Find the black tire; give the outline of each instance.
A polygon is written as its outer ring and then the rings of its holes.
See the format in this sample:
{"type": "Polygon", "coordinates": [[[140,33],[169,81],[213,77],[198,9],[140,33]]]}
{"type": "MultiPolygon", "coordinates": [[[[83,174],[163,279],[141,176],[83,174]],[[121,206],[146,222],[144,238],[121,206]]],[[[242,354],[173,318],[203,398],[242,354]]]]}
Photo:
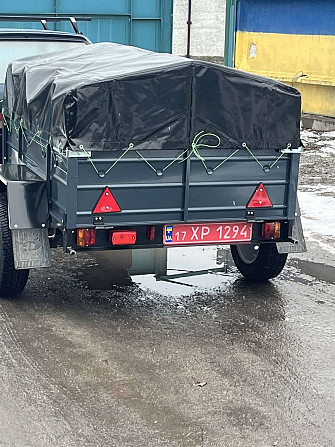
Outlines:
{"type": "Polygon", "coordinates": [[[287,258],[287,254],[279,254],[275,243],[268,243],[270,244],[254,245],[249,244],[245,245],[237,245],[231,246],[231,252],[236,266],[242,275],[248,280],[256,282],[264,282],[279,275],[284,268],[287,258]]]}
{"type": "Polygon", "coordinates": [[[9,229],[8,216],[8,210],[7,197],[6,193],[2,192],[0,194],[0,297],[14,298],[22,292],[27,282],[29,274],[29,270],[16,270],[14,266],[14,260],[12,243],[11,230],[9,229]]]}

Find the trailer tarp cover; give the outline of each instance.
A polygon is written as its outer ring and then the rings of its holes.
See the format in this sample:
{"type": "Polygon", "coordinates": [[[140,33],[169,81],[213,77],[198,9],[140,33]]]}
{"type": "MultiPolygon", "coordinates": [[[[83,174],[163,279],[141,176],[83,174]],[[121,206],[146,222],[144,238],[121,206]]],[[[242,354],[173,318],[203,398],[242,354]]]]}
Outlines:
{"type": "Polygon", "coordinates": [[[32,134],[42,136],[56,146],[63,148],[68,146],[75,151],[80,144],[87,150],[99,151],[125,149],[133,142],[135,149],[181,149],[190,147],[195,136],[201,131],[216,134],[220,139],[220,147],[230,149],[240,148],[244,141],[251,150],[281,150],[290,144],[296,149],[300,143],[300,93],[295,89],[276,81],[214,64],[112,43],[98,43],[63,52],[44,54],[14,61],[8,68],[5,87],[4,110],[13,123],[20,124],[32,134]]]}

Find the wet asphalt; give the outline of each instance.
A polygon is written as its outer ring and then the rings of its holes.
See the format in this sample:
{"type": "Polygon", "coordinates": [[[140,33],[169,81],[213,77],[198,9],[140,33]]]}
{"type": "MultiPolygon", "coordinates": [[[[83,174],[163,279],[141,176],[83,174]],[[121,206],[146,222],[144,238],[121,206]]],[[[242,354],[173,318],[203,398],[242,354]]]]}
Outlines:
{"type": "MultiPolygon", "coordinates": [[[[191,446],[250,447],[285,446],[330,447],[335,446],[335,295],[334,264],[292,258],[279,278],[264,284],[253,284],[243,280],[229,265],[227,274],[212,274],[157,283],[151,275],[124,280],[123,285],[113,285],[113,279],[98,266],[97,257],[84,255],[73,258],[56,250],[51,269],[34,271],[20,300],[0,300],[0,447],[95,446],[191,446]]],[[[198,249],[185,256],[185,251],[173,251],[170,263],[176,272],[186,268],[202,268],[210,260],[216,263],[216,250],[198,249]]]]}

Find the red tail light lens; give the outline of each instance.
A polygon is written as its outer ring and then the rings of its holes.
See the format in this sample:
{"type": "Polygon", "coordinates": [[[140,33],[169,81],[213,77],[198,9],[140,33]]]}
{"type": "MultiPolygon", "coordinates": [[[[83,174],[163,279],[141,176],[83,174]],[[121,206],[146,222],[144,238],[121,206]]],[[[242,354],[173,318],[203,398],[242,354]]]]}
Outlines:
{"type": "Polygon", "coordinates": [[[87,247],[92,246],[96,244],[96,230],[94,229],[78,229],[77,232],[77,245],[80,247],[87,247]]]}
{"type": "Polygon", "coordinates": [[[273,205],[263,184],[264,183],[260,183],[258,187],[256,189],[250,200],[247,205],[247,208],[271,207],[273,206],[273,205]]]}
{"type": "Polygon", "coordinates": [[[280,238],[280,234],[281,224],[280,222],[267,222],[263,224],[262,233],[262,237],[265,239],[271,239],[271,240],[280,238]]]}
{"type": "Polygon", "coordinates": [[[153,226],[148,226],[147,229],[146,236],[147,240],[154,241],[155,237],[155,227],[153,226]]]}
{"type": "Polygon", "coordinates": [[[110,243],[113,245],[135,245],[137,236],[136,231],[120,230],[118,231],[111,231],[110,236],[110,243]]]}

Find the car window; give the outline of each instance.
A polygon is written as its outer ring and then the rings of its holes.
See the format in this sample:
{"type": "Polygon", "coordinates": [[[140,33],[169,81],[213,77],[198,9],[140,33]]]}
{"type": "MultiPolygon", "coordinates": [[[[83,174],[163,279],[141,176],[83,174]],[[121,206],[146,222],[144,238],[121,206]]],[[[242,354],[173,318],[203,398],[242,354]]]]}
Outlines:
{"type": "Polygon", "coordinates": [[[9,40],[7,41],[0,41],[0,83],[4,83],[8,64],[14,60],[38,54],[42,54],[57,51],[76,48],[87,44],[83,41],[74,42],[58,41],[51,41],[41,40],[37,41],[27,40],[9,40]]]}

